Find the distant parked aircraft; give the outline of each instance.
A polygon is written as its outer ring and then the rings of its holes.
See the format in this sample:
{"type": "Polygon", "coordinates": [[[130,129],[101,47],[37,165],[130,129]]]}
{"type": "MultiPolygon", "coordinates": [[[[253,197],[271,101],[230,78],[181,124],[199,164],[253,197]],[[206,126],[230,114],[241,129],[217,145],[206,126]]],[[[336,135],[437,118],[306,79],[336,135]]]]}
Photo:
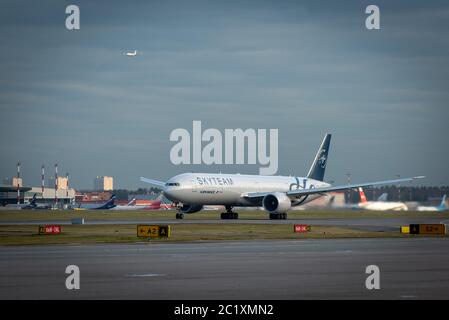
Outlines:
{"type": "Polygon", "coordinates": [[[94,204],[90,203],[79,203],[78,207],[75,208],[75,210],[107,210],[116,207],[116,205],[114,204],[116,197],[115,195],[112,195],[110,199],[104,203],[99,204],[97,203],[94,204]]]}
{"type": "Polygon", "coordinates": [[[111,209],[114,210],[127,210],[125,211],[134,210],[152,210],[167,209],[171,209],[173,205],[173,204],[162,203],[163,194],[162,196],[162,194],[159,196],[154,200],[149,203],[151,204],[143,205],[135,205],[136,200],[134,199],[129,203],[125,206],[117,206],[111,209]]]}
{"type": "Polygon", "coordinates": [[[37,194],[35,193],[32,198],[32,199],[29,200],[29,203],[19,204],[9,204],[4,208],[13,209],[20,210],[20,209],[24,210],[29,209],[51,209],[52,206],[49,204],[39,204],[35,201],[37,200],[36,198],[37,194]]]}
{"type": "Polygon", "coordinates": [[[419,211],[443,211],[447,210],[446,201],[446,193],[443,197],[441,202],[439,206],[418,206],[417,209],[419,211]]]}
{"type": "Polygon", "coordinates": [[[359,207],[366,210],[384,211],[388,210],[399,211],[407,211],[408,207],[402,202],[390,202],[386,201],[387,199],[387,194],[385,193],[380,196],[377,201],[367,201],[367,199],[362,188],[360,186],[359,190],[360,198],[361,200],[359,204],[359,207]]]}
{"type": "Polygon", "coordinates": [[[351,203],[339,204],[335,204],[335,196],[331,196],[327,205],[326,208],[334,210],[360,210],[361,208],[358,203],[351,203]]]}
{"type": "Polygon", "coordinates": [[[174,203],[170,202],[163,202],[163,195],[161,192],[161,195],[149,205],[145,206],[144,210],[159,210],[163,209],[166,210],[170,210],[174,208],[176,208],[176,206],[174,203]]]}

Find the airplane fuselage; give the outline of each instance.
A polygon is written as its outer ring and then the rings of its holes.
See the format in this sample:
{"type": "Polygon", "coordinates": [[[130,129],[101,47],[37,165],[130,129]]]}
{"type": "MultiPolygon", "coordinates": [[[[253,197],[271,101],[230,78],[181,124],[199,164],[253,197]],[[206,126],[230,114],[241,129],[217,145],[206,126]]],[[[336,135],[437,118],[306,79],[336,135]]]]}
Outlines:
{"type": "Polygon", "coordinates": [[[381,211],[390,211],[388,210],[397,211],[408,211],[408,208],[404,203],[400,202],[392,202],[370,201],[363,203],[359,203],[359,207],[366,210],[381,211]]]}
{"type": "MultiPolygon", "coordinates": [[[[164,194],[169,200],[186,204],[203,205],[247,206],[259,206],[243,196],[247,193],[268,192],[270,193],[279,192],[286,192],[291,190],[324,187],[331,186],[327,183],[308,178],[287,176],[271,176],[228,174],[192,173],[186,173],[175,176],[168,180],[165,186],[164,194]]],[[[304,204],[322,196],[321,194],[315,194],[313,195],[305,196],[294,201],[292,205],[304,204]]]]}

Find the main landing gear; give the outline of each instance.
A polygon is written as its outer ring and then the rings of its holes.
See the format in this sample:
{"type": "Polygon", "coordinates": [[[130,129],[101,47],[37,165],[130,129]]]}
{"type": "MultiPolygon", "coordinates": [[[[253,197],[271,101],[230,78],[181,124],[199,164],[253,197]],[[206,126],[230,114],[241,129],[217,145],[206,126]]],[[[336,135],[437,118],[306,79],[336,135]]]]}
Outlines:
{"type": "Polygon", "coordinates": [[[286,220],[287,218],[287,213],[281,213],[277,214],[271,213],[269,215],[270,219],[279,219],[286,220]]]}
{"type": "Polygon", "coordinates": [[[232,211],[232,207],[228,206],[226,206],[226,212],[221,213],[221,219],[238,219],[238,213],[232,211]]]}
{"type": "Polygon", "coordinates": [[[176,215],[176,219],[182,219],[184,218],[184,214],[181,211],[182,206],[178,203],[177,202],[173,203],[173,204],[177,211],[176,215]]]}

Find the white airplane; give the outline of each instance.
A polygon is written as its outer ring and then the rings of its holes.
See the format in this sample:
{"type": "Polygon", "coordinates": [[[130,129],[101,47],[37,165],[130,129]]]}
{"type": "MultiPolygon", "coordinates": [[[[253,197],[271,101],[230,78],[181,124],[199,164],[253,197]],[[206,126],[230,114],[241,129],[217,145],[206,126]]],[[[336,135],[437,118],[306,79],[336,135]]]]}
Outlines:
{"type": "Polygon", "coordinates": [[[446,199],[446,193],[443,197],[441,202],[439,206],[418,206],[417,209],[419,211],[443,211],[447,210],[446,199]]]}
{"type": "Polygon", "coordinates": [[[124,205],[117,205],[114,207],[110,209],[113,210],[135,210],[140,209],[140,206],[136,206],[135,203],[136,203],[136,199],[134,197],[128,204],[124,205]]]}
{"type": "Polygon", "coordinates": [[[224,205],[227,211],[220,214],[222,219],[238,219],[238,213],[232,211],[232,207],[263,207],[269,214],[270,219],[286,219],[288,210],[295,206],[304,204],[324,195],[329,192],[361,187],[399,183],[424,178],[423,176],[374,182],[333,186],[323,181],[330,146],[331,134],[326,134],[324,138],[306,177],[248,175],[232,174],[186,173],[172,177],[167,182],[141,177],[141,181],[154,185],[161,188],[166,198],[176,203],[182,204],[175,218],[181,219],[187,214],[198,212],[206,205],[224,205]]]}
{"type": "Polygon", "coordinates": [[[9,204],[5,206],[5,208],[15,210],[34,209],[51,209],[51,204],[43,204],[37,203],[36,192],[31,199],[30,198],[29,203],[19,204],[9,204]]]}
{"type": "Polygon", "coordinates": [[[362,188],[360,186],[359,188],[360,200],[359,207],[365,210],[384,211],[390,210],[395,211],[407,211],[408,207],[402,202],[388,202],[387,199],[388,195],[389,194],[385,193],[380,196],[377,201],[367,201],[367,199],[362,188]]]}
{"type": "Polygon", "coordinates": [[[124,210],[128,211],[133,210],[145,210],[154,209],[152,210],[160,209],[163,196],[162,193],[157,199],[153,200],[150,204],[142,205],[136,205],[136,199],[131,200],[127,205],[118,205],[113,208],[110,209],[112,210],[124,210]]]}
{"type": "Polygon", "coordinates": [[[134,50],[134,52],[126,52],[126,56],[133,57],[137,55],[137,50],[134,50]]]}

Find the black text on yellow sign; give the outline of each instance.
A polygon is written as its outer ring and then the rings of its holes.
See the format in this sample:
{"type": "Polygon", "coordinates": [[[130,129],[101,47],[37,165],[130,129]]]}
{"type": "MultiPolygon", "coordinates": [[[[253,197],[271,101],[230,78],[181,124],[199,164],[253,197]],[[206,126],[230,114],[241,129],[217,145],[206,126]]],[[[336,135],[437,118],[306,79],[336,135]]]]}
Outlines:
{"type": "Polygon", "coordinates": [[[445,224],[411,224],[410,227],[410,234],[428,234],[445,235],[446,233],[446,228],[445,224]]]}
{"type": "Polygon", "coordinates": [[[137,236],[140,237],[147,237],[154,238],[163,237],[170,237],[170,226],[168,225],[138,225],[137,228],[137,236]]]}

